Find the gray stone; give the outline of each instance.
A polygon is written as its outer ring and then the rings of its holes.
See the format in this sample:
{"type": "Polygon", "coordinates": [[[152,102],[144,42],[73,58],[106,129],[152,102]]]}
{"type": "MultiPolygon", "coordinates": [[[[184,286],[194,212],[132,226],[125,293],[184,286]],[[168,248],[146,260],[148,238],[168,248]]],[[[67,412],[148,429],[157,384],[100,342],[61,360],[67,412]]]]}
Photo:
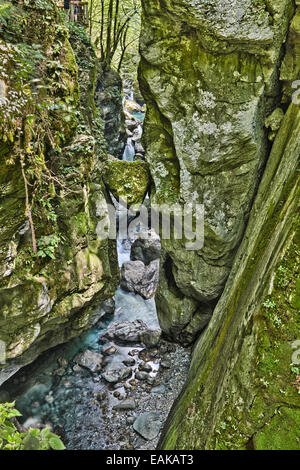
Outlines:
{"type": "Polygon", "coordinates": [[[114,406],[113,407],[114,410],[134,410],[136,407],[136,403],[134,399],[123,399],[122,402],[114,406]]]}
{"type": "Polygon", "coordinates": [[[135,293],[141,295],[143,298],[148,299],[154,296],[156,292],[158,286],[159,274],[159,261],[157,260],[152,262],[146,267],[142,261],[130,261],[123,264],[121,271],[121,280],[120,284],[122,288],[127,291],[135,293]]]}
{"type": "Polygon", "coordinates": [[[148,348],[152,348],[158,345],[159,342],[161,338],[162,331],[159,329],[154,329],[156,330],[151,329],[147,329],[141,333],[141,342],[148,348]]]}
{"type": "Polygon", "coordinates": [[[121,369],[112,370],[102,373],[102,378],[106,381],[112,384],[116,384],[128,378],[132,375],[132,371],[131,368],[119,368],[121,369]]]}
{"type": "Polygon", "coordinates": [[[149,375],[147,372],[139,371],[139,370],[135,372],[135,378],[138,380],[143,381],[148,379],[149,375]]]}
{"type": "Polygon", "coordinates": [[[151,440],[157,437],[162,427],[161,417],[161,413],[157,412],[150,412],[148,413],[144,413],[138,416],[133,425],[134,430],[139,434],[146,440],[151,440]]]}
{"type": "Polygon", "coordinates": [[[112,340],[124,342],[129,342],[136,343],[140,341],[140,337],[141,333],[147,329],[147,325],[141,320],[136,320],[133,322],[127,322],[129,321],[121,322],[115,322],[111,324],[107,331],[103,336],[104,337],[112,340]]]}
{"type": "Polygon", "coordinates": [[[140,371],[149,372],[147,373],[152,372],[152,367],[149,363],[143,362],[141,362],[138,367],[138,368],[140,371]]]}
{"type": "Polygon", "coordinates": [[[137,238],[133,244],[131,248],[131,260],[136,261],[138,260],[143,262],[147,266],[150,262],[160,258],[161,250],[161,243],[159,238],[152,229],[147,238],[141,237],[137,238]]]}
{"type": "Polygon", "coordinates": [[[74,362],[75,362],[80,366],[85,368],[89,370],[93,373],[98,372],[102,369],[103,361],[103,357],[101,354],[93,352],[89,350],[80,353],[74,358],[74,362]]]}

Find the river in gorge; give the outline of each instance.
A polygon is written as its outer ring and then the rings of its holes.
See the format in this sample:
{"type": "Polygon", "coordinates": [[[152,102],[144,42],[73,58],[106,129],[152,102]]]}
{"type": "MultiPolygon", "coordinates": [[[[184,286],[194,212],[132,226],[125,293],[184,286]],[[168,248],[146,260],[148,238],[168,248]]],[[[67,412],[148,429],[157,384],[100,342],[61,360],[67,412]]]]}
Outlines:
{"type": "MultiPolygon", "coordinates": [[[[44,353],[33,364],[26,366],[1,388],[1,393],[7,393],[9,400],[16,400],[16,405],[22,414],[22,423],[26,428],[48,426],[62,437],[68,449],[104,449],[108,450],[131,449],[155,449],[161,429],[173,402],[184,384],[190,361],[190,351],[161,339],[155,347],[148,348],[138,342],[130,341],[113,342],[100,339],[115,322],[128,322],[131,326],[136,321],[142,321],[149,328],[156,331],[159,327],[154,298],[146,300],[139,295],[124,291],[119,286],[115,295],[115,305],[109,301],[105,308],[101,305],[97,314],[101,317],[95,327],[73,340],[44,353]],[[104,359],[101,370],[93,369],[93,364],[78,364],[78,356],[87,351],[99,354],[103,353],[103,348],[110,349],[104,359]],[[127,372],[111,383],[104,379],[103,372],[112,373],[117,370],[127,372]]],[[[130,258],[131,240],[118,240],[117,244],[120,268],[130,258]]]]}
{"type": "MultiPolygon", "coordinates": [[[[160,332],[154,296],[147,300],[140,295],[126,291],[119,286],[113,299],[108,300],[97,307],[93,315],[99,319],[93,328],[67,343],[44,353],[33,363],[23,368],[0,389],[0,395],[6,396],[6,401],[16,400],[16,406],[22,414],[21,424],[26,428],[47,426],[61,436],[67,448],[76,450],[87,449],[108,450],[131,449],[155,449],[163,425],[171,407],[185,382],[190,362],[190,350],[160,339],[147,346],[140,339],[140,331],[160,332]],[[111,340],[105,336],[117,324],[123,325],[122,336],[111,340]]],[[[123,157],[124,160],[133,161],[136,156],[141,159],[144,155],[135,151],[143,152],[141,141],[144,113],[130,94],[130,106],[138,108],[127,112],[128,122],[133,126],[132,131],[128,131],[128,138],[123,157]]],[[[149,233],[149,229],[138,224],[134,232],[124,240],[116,240],[120,270],[130,259],[132,243],[143,233],[149,233]]],[[[117,210],[117,217],[124,216],[126,211],[111,195],[117,210]]]]}

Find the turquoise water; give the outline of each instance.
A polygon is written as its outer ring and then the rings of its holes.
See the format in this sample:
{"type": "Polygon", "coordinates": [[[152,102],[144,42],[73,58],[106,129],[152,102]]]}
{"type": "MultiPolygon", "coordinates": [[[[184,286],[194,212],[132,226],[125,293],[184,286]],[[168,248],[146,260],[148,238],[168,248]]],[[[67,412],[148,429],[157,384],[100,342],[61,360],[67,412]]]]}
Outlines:
{"type": "Polygon", "coordinates": [[[131,113],[133,117],[134,117],[140,121],[144,121],[145,117],[145,113],[144,113],[140,111],[136,111],[138,112],[133,112],[131,113]]]}

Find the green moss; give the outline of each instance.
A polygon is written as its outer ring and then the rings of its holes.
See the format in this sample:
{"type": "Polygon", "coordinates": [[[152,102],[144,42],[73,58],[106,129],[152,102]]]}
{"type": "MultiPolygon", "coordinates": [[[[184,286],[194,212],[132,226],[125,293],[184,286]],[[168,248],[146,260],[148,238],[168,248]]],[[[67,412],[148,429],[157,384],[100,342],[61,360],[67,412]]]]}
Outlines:
{"type": "Polygon", "coordinates": [[[126,200],[129,207],[133,205],[138,205],[142,204],[150,185],[150,175],[147,163],[137,161],[135,162],[128,162],[110,158],[107,162],[104,171],[104,178],[105,182],[114,196],[116,198],[124,201],[126,200]]]}
{"type": "Polygon", "coordinates": [[[253,440],[255,450],[299,450],[300,442],[300,409],[287,408],[283,406],[278,409],[276,414],[271,419],[255,436],[253,440]]]}

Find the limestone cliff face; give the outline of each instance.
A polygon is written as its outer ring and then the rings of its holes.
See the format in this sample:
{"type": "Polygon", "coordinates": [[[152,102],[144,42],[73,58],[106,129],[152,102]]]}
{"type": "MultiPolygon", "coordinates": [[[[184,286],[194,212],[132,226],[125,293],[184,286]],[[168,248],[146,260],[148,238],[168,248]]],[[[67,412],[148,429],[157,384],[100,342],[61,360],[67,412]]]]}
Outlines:
{"type": "Polygon", "coordinates": [[[165,252],[162,265],[160,288],[156,298],[161,326],[169,336],[186,343],[190,342],[207,323],[214,307],[223,290],[243,235],[253,201],[270,149],[265,121],[280,101],[279,73],[289,22],[293,13],[293,0],[264,1],[212,0],[205,1],[173,0],[151,2],[144,0],[140,51],[141,61],[139,73],[141,88],[147,103],[147,113],[144,130],[147,156],[154,184],[151,199],[156,202],[205,204],[205,245],[200,251],[187,251],[181,241],[162,241],[165,252]]]}
{"type": "Polygon", "coordinates": [[[299,366],[290,366],[298,344],[297,315],[299,304],[299,220],[297,213],[299,202],[299,177],[297,170],[300,155],[299,56],[299,1],[166,1],[162,2],[144,2],[144,12],[140,77],[149,109],[145,127],[147,156],[155,184],[153,194],[156,199],[166,191],[178,189],[178,201],[203,200],[206,208],[206,231],[205,246],[201,252],[186,253],[177,245],[165,241],[165,269],[162,273],[158,303],[160,322],[167,333],[185,341],[195,333],[198,320],[204,319],[200,303],[217,300],[209,326],[196,342],[187,383],[173,407],[161,437],[159,449],[255,449],[294,450],[299,448],[299,366]]]}
{"type": "Polygon", "coordinates": [[[103,124],[96,110],[94,99],[95,84],[97,79],[97,60],[83,30],[75,26],[70,37],[62,17],[51,0],[40,2],[7,2],[1,13],[4,19],[0,28],[0,200],[0,341],[6,345],[6,362],[0,365],[0,384],[23,365],[32,361],[43,351],[79,334],[95,322],[99,316],[97,309],[101,302],[113,295],[119,281],[115,244],[102,239],[97,234],[98,223],[106,216],[108,195],[101,179],[100,162],[106,158],[103,124]]]}

